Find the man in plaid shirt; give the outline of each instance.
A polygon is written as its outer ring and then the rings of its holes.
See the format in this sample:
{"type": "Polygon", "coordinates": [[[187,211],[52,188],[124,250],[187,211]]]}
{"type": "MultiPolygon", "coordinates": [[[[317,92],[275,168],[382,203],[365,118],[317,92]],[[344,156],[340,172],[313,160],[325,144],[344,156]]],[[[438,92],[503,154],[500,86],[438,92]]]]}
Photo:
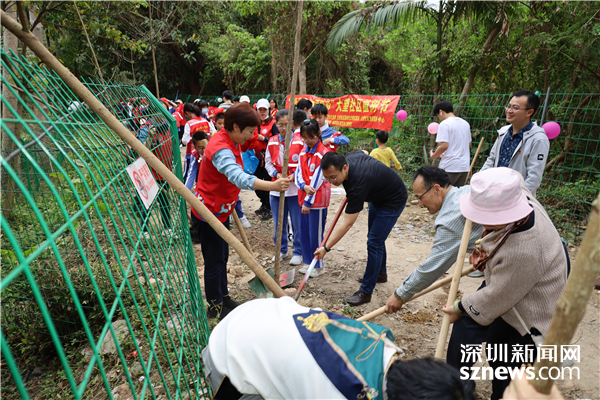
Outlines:
{"type": "MultiPolygon", "coordinates": [[[[428,287],[445,273],[453,264],[457,258],[465,222],[460,209],[459,200],[462,195],[470,192],[470,186],[466,185],[458,188],[452,186],[448,174],[443,170],[434,166],[427,165],[418,169],[413,176],[413,191],[420,204],[432,214],[438,213],[434,226],[436,232],[434,244],[429,257],[405,279],[402,285],[387,299],[386,313],[394,313],[400,310],[403,304],[419,292],[428,287]]],[[[475,246],[475,242],[480,238],[483,230],[482,226],[473,224],[468,247],[468,252],[472,251],[475,246]]],[[[462,269],[462,264],[457,267],[462,269]]]]}

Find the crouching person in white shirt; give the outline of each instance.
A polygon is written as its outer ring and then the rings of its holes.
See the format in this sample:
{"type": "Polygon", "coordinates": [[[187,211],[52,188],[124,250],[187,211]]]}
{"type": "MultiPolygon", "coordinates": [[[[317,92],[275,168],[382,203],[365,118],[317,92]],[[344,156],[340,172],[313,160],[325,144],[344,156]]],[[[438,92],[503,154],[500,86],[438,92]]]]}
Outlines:
{"type": "Polygon", "coordinates": [[[215,399],[362,399],[398,399],[403,398],[472,399],[474,395],[464,389],[458,371],[443,362],[431,359],[399,361],[404,353],[396,345],[390,329],[372,323],[356,321],[334,313],[303,307],[288,297],[277,299],[258,299],[240,305],[218,324],[211,334],[208,345],[202,353],[206,374],[215,399]]]}

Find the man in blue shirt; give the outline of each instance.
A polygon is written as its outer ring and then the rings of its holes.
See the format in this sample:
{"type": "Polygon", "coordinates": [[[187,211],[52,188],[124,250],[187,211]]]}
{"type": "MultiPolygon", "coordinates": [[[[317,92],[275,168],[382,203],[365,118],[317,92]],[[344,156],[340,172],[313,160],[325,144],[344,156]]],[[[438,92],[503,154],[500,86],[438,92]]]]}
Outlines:
{"type": "Polygon", "coordinates": [[[541,182],[549,151],[550,143],[544,130],[531,120],[540,103],[539,97],[531,92],[523,90],[514,93],[512,98],[506,108],[506,120],[510,124],[501,128],[498,132],[498,137],[481,171],[491,168],[500,167],[507,167],[517,171],[522,175],[525,181],[525,186],[531,191],[534,197],[541,182]]]}

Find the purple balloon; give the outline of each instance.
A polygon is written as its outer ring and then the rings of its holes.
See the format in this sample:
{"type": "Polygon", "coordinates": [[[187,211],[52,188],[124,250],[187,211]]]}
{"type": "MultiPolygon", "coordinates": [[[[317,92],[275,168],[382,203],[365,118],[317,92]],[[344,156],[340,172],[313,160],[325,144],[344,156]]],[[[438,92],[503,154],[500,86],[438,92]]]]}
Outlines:
{"type": "Polygon", "coordinates": [[[405,110],[399,110],[396,115],[397,119],[400,121],[402,121],[406,119],[408,114],[407,113],[405,110]]]}
{"type": "Polygon", "coordinates": [[[559,124],[553,121],[548,121],[550,122],[545,123],[542,127],[545,131],[547,135],[548,139],[553,139],[559,136],[561,131],[561,128],[559,124]]]}
{"type": "Polygon", "coordinates": [[[435,122],[431,122],[433,123],[430,123],[427,129],[430,134],[435,134],[438,132],[439,124],[435,122]]]}

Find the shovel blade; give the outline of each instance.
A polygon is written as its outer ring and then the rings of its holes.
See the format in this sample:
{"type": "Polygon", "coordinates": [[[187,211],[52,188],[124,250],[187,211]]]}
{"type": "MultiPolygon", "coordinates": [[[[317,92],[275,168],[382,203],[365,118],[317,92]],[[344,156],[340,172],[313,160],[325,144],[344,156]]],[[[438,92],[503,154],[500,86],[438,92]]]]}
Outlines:
{"type": "MultiPolygon", "coordinates": [[[[248,283],[252,290],[258,298],[272,298],[273,294],[259,278],[255,276],[255,277],[251,279],[248,283]]],[[[267,270],[269,275],[273,278],[273,271],[271,269],[267,270]]]]}
{"type": "Polygon", "coordinates": [[[292,284],[294,280],[295,273],[295,269],[292,269],[288,271],[280,274],[279,285],[283,288],[292,284]]]}

